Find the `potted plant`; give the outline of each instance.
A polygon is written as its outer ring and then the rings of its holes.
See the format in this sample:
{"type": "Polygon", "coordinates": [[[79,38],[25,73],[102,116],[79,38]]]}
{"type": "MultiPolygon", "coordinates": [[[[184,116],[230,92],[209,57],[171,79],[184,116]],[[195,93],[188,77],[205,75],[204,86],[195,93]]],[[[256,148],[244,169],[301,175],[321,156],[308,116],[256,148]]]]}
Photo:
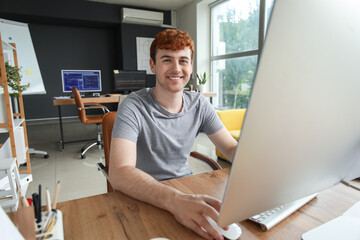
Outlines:
{"type": "Polygon", "coordinates": [[[8,85],[13,91],[9,95],[13,97],[17,97],[19,96],[19,92],[22,92],[26,90],[30,85],[29,83],[24,85],[21,85],[21,79],[22,77],[19,72],[20,72],[20,68],[16,67],[18,66],[13,66],[6,62],[5,65],[7,79],[8,85]]]}
{"type": "Polygon", "coordinates": [[[201,92],[205,92],[205,85],[208,79],[207,78],[206,72],[205,72],[201,75],[200,75],[196,73],[196,75],[198,82],[198,90],[201,92]]]}

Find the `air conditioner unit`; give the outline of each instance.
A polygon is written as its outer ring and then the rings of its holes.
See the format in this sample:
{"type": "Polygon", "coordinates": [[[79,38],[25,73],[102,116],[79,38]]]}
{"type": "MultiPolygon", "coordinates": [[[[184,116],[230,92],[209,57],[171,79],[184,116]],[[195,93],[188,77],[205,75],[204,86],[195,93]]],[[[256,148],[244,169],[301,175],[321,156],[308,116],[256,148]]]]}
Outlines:
{"type": "Polygon", "coordinates": [[[143,25],[152,25],[159,26],[163,24],[163,13],[161,12],[150,11],[126,8],[122,8],[122,23],[142,24],[143,25]]]}

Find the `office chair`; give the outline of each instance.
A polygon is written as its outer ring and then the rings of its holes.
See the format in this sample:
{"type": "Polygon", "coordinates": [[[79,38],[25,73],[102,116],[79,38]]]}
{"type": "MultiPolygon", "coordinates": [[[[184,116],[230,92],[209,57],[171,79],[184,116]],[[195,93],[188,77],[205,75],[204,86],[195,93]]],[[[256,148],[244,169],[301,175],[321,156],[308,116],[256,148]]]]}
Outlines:
{"type": "Polygon", "coordinates": [[[86,144],[81,150],[81,157],[82,159],[86,158],[85,153],[92,147],[96,145],[98,145],[100,150],[102,146],[102,141],[100,124],[102,123],[105,113],[109,111],[106,106],[104,106],[100,104],[94,103],[90,103],[85,106],[82,100],[79,90],[76,88],[72,88],[72,90],[74,97],[77,109],[78,114],[80,121],[84,124],[96,124],[97,126],[97,140],[94,142],[86,144]],[[86,110],[90,110],[88,109],[100,109],[104,112],[103,113],[99,115],[87,116],[86,111],[86,110]]]}
{"type": "MultiPolygon", "coordinates": [[[[114,123],[116,116],[117,112],[108,112],[110,113],[106,113],[103,119],[103,139],[105,159],[105,167],[102,163],[98,163],[98,170],[102,171],[105,176],[107,179],[107,188],[108,192],[112,192],[113,190],[112,186],[108,180],[108,171],[110,152],[110,148],[112,131],[114,123]]],[[[217,162],[203,154],[194,151],[190,153],[190,156],[196,159],[203,161],[210,166],[213,170],[218,170],[223,168],[217,163],[217,162]]]]}
{"type": "MultiPolygon", "coordinates": [[[[233,109],[229,110],[218,110],[216,111],[220,119],[233,138],[237,141],[238,141],[241,131],[246,112],[247,109],[233,109]]],[[[216,148],[216,154],[218,158],[222,160],[229,161],[220,151],[220,150],[216,148]]]]}

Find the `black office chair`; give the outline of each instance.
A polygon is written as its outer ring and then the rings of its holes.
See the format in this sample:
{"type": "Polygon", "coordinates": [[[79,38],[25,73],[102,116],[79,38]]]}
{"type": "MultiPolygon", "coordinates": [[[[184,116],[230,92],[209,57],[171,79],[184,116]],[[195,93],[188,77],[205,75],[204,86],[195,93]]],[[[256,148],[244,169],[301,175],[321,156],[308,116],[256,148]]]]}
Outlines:
{"type": "Polygon", "coordinates": [[[104,116],[105,113],[109,112],[109,111],[106,106],[104,106],[100,104],[94,103],[90,103],[85,106],[83,102],[80,94],[77,88],[73,88],[72,90],[74,97],[76,105],[79,118],[82,123],[87,124],[96,124],[97,126],[97,140],[94,142],[86,144],[81,150],[81,157],[82,159],[86,158],[85,153],[92,147],[97,145],[100,149],[101,148],[103,143],[102,142],[101,131],[100,124],[102,123],[104,116]],[[99,115],[89,116],[86,115],[86,110],[90,110],[88,109],[101,109],[103,113],[99,115]]]}

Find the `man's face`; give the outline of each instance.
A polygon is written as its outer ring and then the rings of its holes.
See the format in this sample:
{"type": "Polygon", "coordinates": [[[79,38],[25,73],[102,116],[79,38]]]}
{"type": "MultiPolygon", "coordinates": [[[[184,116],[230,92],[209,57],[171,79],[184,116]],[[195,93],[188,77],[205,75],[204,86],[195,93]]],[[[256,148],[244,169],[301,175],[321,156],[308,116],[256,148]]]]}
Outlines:
{"type": "Polygon", "coordinates": [[[156,87],[173,92],[177,92],[182,90],[188,82],[190,78],[192,71],[193,64],[191,58],[192,53],[189,47],[183,48],[185,49],[175,51],[162,49],[157,49],[156,56],[156,65],[151,58],[150,60],[150,64],[152,72],[156,74],[156,87]]]}

